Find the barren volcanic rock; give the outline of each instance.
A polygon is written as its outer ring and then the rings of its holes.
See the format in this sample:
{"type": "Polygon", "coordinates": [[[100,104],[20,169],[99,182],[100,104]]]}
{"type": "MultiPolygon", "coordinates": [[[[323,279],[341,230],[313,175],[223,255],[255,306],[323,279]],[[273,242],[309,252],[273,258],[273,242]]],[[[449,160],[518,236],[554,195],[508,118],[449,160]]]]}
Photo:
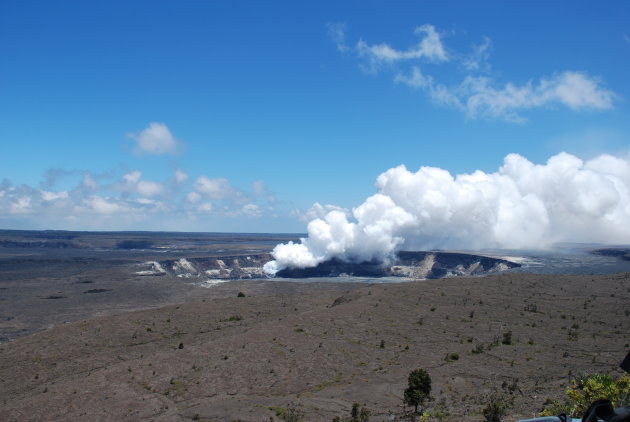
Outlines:
{"type": "Polygon", "coordinates": [[[572,373],[614,371],[629,348],[630,316],[630,274],[590,276],[502,274],[484,277],[439,279],[389,284],[298,283],[259,281],[234,281],[204,291],[205,295],[182,304],[68,323],[0,345],[0,421],[57,421],[80,420],[107,421],[266,421],[282,408],[292,407],[304,414],[304,421],[330,421],[336,416],[349,416],[352,403],[362,403],[371,413],[371,421],[389,420],[402,413],[402,396],[410,370],[424,367],[432,377],[434,401],[430,409],[442,408],[449,420],[479,421],[489,393],[509,387],[515,398],[508,420],[535,416],[547,398],[561,398],[572,373]],[[504,344],[507,332],[511,340],[504,344]]]}

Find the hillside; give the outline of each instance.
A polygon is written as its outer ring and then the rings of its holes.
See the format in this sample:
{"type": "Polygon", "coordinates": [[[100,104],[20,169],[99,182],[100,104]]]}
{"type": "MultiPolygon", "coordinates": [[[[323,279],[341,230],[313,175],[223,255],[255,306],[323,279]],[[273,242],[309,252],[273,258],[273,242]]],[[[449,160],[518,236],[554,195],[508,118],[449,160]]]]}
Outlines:
{"type": "Polygon", "coordinates": [[[454,278],[379,285],[234,281],[207,290],[205,295],[186,303],[65,324],[0,345],[0,420],[12,421],[69,420],[124,421],[148,420],[157,421],[262,421],[276,415],[278,408],[296,407],[308,421],[331,421],[334,416],[348,416],[353,401],[363,404],[372,414],[370,420],[381,421],[401,412],[402,393],[410,370],[424,367],[433,379],[434,410],[439,404],[448,415],[447,420],[482,420],[481,412],[489,394],[504,387],[514,392],[513,418],[532,417],[548,397],[561,397],[571,374],[614,370],[628,349],[630,326],[630,274],[603,276],[556,276],[504,274],[478,278],[454,278]],[[507,332],[511,332],[511,344],[502,344],[507,332]]]}

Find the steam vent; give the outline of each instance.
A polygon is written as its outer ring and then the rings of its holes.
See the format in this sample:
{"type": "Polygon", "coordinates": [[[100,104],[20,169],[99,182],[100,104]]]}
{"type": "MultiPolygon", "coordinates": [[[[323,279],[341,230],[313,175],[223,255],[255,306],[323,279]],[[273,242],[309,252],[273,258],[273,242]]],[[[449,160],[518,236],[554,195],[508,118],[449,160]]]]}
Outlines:
{"type": "MultiPolygon", "coordinates": [[[[275,277],[282,278],[338,277],[343,276],[372,277],[397,277],[427,279],[432,278],[479,275],[504,271],[521,265],[502,259],[462,253],[402,251],[397,253],[395,261],[387,263],[374,261],[357,263],[343,261],[335,258],[311,268],[287,268],[278,272],[275,277]]],[[[257,255],[228,256],[201,258],[194,258],[148,262],[143,265],[148,267],[136,273],[141,275],[154,276],[171,274],[181,278],[240,279],[266,278],[262,265],[274,258],[269,254],[255,254],[257,255]]]]}

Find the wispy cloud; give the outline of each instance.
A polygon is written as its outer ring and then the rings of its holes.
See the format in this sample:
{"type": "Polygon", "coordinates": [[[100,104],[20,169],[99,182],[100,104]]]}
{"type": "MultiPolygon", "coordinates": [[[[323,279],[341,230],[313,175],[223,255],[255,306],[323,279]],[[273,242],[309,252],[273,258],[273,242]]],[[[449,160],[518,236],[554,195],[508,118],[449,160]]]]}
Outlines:
{"type": "Polygon", "coordinates": [[[490,55],[492,48],[492,42],[490,38],[485,37],[481,44],[473,46],[472,52],[462,58],[462,64],[465,69],[470,72],[489,72],[491,68],[489,61],[490,55]]]}
{"type": "Polygon", "coordinates": [[[498,119],[521,123],[527,120],[519,113],[524,110],[555,105],[562,105],[574,110],[603,110],[612,108],[616,95],[611,91],[601,87],[598,80],[584,73],[567,71],[549,78],[544,78],[535,83],[531,82],[518,86],[510,82],[501,87],[495,87],[490,77],[476,76],[468,76],[457,86],[447,86],[438,83],[430,76],[423,74],[419,67],[414,67],[409,75],[396,74],[395,81],[426,91],[434,102],[441,105],[452,106],[461,110],[471,119],[483,118],[498,119]]]}
{"type": "Polygon", "coordinates": [[[346,33],[347,29],[345,23],[330,23],[326,24],[328,35],[334,43],[339,51],[346,52],[350,50],[350,48],[346,42],[346,33]]]}
{"type": "Polygon", "coordinates": [[[175,179],[178,184],[184,183],[188,178],[188,174],[185,172],[179,169],[178,168],[175,172],[175,179]]]}
{"type": "Polygon", "coordinates": [[[405,50],[398,50],[385,43],[370,45],[363,40],[359,40],[356,46],[356,51],[359,56],[367,60],[368,65],[363,68],[368,71],[375,71],[385,64],[392,64],[396,62],[418,59],[423,59],[430,62],[444,62],[449,60],[440,36],[432,25],[423,25],[416,28],[415,33],[423,36],[419,43],[405,50]]]}
{"type": "Polygon", "coordinates": [[[612,90],[605,88],[600,78],[594,77],[585,72],[566,70],[534,81],[530,80],[522,83],[496,81],[490,74],[492,68],[489,60],[493,42],[487,37],[468,54],[448,53],[438,31],[431,25],[422,25],[414,31],[423,37],[417,45],[405,50],[399,50],[385,43],[370,45],[360,39],[353,50],[361,61],[359,66],[364,70],[374,73],[386,66],[393,74],[394,81],[425,92],[434,103],[461,110],[468,119],[498,119],[521,123],[527,120],[521,113],[526,110],[543,107],[562,106],[574,111],[595,110],[605,110],[613,108],[617,96],[612,90]],[[461,82],[454,84],[446,84],[439,80],[440,72],[425,73],[420,66],[423,62],[454,66],[464,73],[461,82]]]}
{"type": "Polygon", "coordinates": [[[182,143],[175,138],[164,123],[149,123],[149,126],[140,132],[129,134],[129,136],[137,142],[135,153],[142,155],[151,155],[172,154],[176,153],[181,149],[182,143]]]}
{"type": "MultiPolygon", "coordinates": [[[[167,229],[158,225],[160,221],[190,220],[218,218],[258,218],[273,213],[274,201],[270,198],[264,181],[258,180],[251,183],[251,192],[240,189],[225,178],[209,178],[202,175],[188,182],[188,174],[182,170],[175,172],[175,184],[172,177],[166,181],[145,180],[141,171],[133,170],[96,176],[90,172],[69,172],[56,170],[52,172],[74,178],[75,188],[65,190],[24,185],[15,186],[8,180],[0,181],[0,224],[11,227],[20,226],[26,228],[61,228],[80,229],[102,227],[110,229],[121,229],[131,227],[143,227],[144,223],[152,221],[152,228],[167,229]]],[[[46,180],[36,186],[50,185],[48,174],[46,180]]]]}
{"type": "Polygon", "coordinates": [[[233,186],[227,178],[215,178],[211,179],[204,176],[199,176],[194,184],[195,191],[209,199],[214,200],[226,200],[234,202],[247,202],[245,195],[242,191],[233,186]]]}

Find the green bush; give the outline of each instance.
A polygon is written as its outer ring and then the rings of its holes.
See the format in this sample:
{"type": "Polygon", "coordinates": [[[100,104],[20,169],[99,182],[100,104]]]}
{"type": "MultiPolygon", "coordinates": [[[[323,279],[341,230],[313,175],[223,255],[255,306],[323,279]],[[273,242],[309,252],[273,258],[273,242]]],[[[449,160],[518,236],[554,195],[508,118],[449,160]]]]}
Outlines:
{"type": "Polygon", "coordinates": [[[505,394],[497,394],[490,395],[488,403],[482,412],[486,422],[500,422],[503,417],[507,415],[508,411],[513,405],[513,397],[505,394]]]}
{"type": "Polygon", "coordinates": [[[619,378],[615,379],[611,375],[600,373],[582,376],[572,380],[570,386],[567,390],[567,400],[563,403],[556,401],[548,400],[545,402],[543,410],[538,415],[545,416],[557,415],[561,413],[565,413],[569,414],[573,417],[581,417],[593,401],[600,399],[606,399],[611,401],[613,407],[621,407],[628,404],[627,401],[630,397],[630,377],[626,374],[619,378]]]}
{"type": "Polygon", "coordinates": [[[453,353],[447,354],[445,358],[445,361],[451,363],[449,362],[453,362],[459,360],[459,353],[455,352],[453,353]]]}
{"type": "Polygon", "coordinates": [[[472,351],[473,354],[480,354],[484,352],[484,346],[482,343],[478,343],[472,351]]]}
{"type": "Polygon", "coordinates": [[[281,420],[287,422],[298,422],[303,420],[304,414],[295,408],[291,406],[286,408],[282,407],[277,407],[273,406],[268,408],[275,412],[277,417],[281,420]]]}
{"type": "Polygon", "coordinates": [[[572,380],[571,385],[567,391],[567,396],[571,405],[571,416],[582,415],[591,403],[598,399],[609,399],[615,408],[624,405],[623,401],[628,399],[630,395],[630,377],[626,374],[620,378],[614,379],[610,374],[594,374],[572,380]]]}

